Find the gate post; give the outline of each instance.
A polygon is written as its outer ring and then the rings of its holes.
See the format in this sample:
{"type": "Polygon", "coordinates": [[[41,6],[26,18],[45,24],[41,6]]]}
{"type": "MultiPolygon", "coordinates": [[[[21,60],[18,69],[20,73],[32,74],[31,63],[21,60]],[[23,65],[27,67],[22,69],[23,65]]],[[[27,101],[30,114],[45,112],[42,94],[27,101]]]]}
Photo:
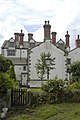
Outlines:
{"type": "Polygon", "coordinates": [[[11,108],[11,89],[8,89],[7,94],[7,104],[8,108],[11,108]]]}

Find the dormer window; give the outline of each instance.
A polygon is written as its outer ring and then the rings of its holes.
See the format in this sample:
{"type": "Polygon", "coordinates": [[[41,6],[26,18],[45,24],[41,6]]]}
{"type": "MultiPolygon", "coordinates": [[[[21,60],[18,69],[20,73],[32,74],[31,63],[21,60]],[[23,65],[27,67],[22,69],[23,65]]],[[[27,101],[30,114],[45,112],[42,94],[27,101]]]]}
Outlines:
{"type": "Polygon", "coordinates": [[[32,42],[31,44],[30,42],[30,48],[34,47],[35,45],[36,44],[32,42]]]}
{"type": "Polygon", "coordinates": [[[34,47],[35,45],[35,41],[36,40],[32,39],[30,41],[30,48],[34,47]]]}
{"type": "Polygon", "coordinates": [[[15,46],[14,42],[9,42],[9,47],[15,47],[15,46]]]}
{"type": "Polygon", "coordinates": [[[15,47],[15,43],[13,38],[11,36],[11,40],[10,38],[8,42],[8,47],[15,47]]]}

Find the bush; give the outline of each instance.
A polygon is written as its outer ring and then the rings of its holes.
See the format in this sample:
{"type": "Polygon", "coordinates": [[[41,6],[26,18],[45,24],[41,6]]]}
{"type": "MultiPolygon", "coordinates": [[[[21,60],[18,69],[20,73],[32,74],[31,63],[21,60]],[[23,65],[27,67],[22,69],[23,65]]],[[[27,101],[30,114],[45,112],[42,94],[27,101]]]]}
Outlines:
{"type": "Polygon", "coordinates": [[[48,94],[45,93],[47,92],[34,92],[28,91],[27,95],[28,93],[28,99],[27,100],[28,106],[26,107],[35,107],[41,105],[39,104],[43,104],[47,103],[48,99],[48,94]]]}
{"type": "Polygon", "coordinates": [[[64,85],[65,83],[62,79],[58,79],[56,76],[53,80],[48,80],[46,84],[42,86],[42,90],[49,93],[53,93],[54,91],[54,93],[62,91],[64,89],[64,85]]]}
{"type": "Polygon", "coordinates": [[[52,80],[48,80],[46,84],[42,86],[42,90],[48,93],[49,97],[48,95],[49,98],[47,99],[49,99],[51,103],[57,102],[61,102],[62,100],[61,94],[62,95],[63,94],[64,86],[65,82],[61,79],[58,79],[57,77],[52,80]],[[53,93],[53,94],[52,95],[52,93],[53,93]]]}
{"type": "Polygon", "coordinates": [[[69,89],[80,89],[80,82],[74,82],[74,83],[69,85],[68,88],[69,89]]]}
{"type": "Polygon", "coordinates": [[[64,92],[62,96],[62,101],[65,102],[73,102],[73,97],[74,95],[72,91],[71,90],[67,90],[65,91],[64,89],[64,92]]]}
{"type": "Polygon", "coordinates": [[[17,83],[14,79],[10,78],[10,75],[6,73],[0,73],[0,93],[6,93],[8,89],[14,88],[17,87],[17,83]]]}

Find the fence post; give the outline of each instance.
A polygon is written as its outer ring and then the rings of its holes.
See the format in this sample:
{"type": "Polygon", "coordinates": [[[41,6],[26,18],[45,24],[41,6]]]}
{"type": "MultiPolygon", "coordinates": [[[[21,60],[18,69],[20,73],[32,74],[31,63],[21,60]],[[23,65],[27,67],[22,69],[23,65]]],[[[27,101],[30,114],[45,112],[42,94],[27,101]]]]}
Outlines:
{"type": "Polygon", "coordinates": [[[10,108],[11,108],[11,89],[8,89],[7,94],[7,107],[10,108]]]}

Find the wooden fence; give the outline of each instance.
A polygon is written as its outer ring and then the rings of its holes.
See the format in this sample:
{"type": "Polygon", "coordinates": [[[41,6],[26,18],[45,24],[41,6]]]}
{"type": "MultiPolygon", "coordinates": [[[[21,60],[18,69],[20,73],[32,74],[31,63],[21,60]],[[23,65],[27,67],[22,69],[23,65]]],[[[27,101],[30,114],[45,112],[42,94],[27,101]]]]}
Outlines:
{"type": "Polygon", "coordinates": [[[18,107],[23,106],[27,106],[27,89],[12,89],[11,92],[11,107],[15,107],[14,106],[18,107]]]}

